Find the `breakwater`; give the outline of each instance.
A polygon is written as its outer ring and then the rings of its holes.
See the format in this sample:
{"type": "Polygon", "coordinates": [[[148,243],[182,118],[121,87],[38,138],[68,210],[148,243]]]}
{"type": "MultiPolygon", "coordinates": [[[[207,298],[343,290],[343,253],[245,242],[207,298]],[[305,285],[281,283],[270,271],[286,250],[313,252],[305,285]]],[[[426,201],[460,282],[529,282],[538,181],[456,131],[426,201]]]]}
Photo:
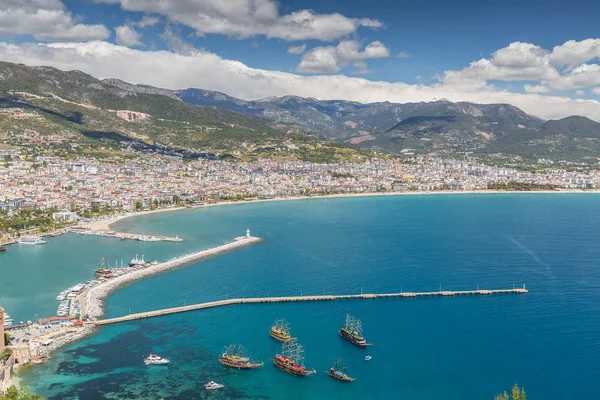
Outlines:
{"type": "Polygon", "coordinates": [[[321,301],[328,301],[358,299],[401,298],[431,297],[444,296],[489,295],[512,294],[522,294],[529,293],[524,284],[522,288],[491,290],[480,289],[469,291],[447,291],[425,292],[405,292],[381,294],[332,295],[301,296],[279,297],[246,298],[230,299],[203,303],[146,312],[131,314],[125,316],[96,321],[96,325],[104,325],[155,317],[197,310],[239,304],[273,303],[292,302],[321,301]]]}
{"type": "Polygon", "coordinates": [[[86,315],[91,318],[98,318],[103,314],[102,305],[102,300],[111,292],[121,286],[146,277],[156,274],[190,263],[259,242],[262,239],[252,236],[237,237],[234,242],[229,243],[213,248],[192,253],[171,259],[167,261],[139,269],[135,269],[130,272],[106,281],[88,289],[81,295],[82,315],[86,315]]]}

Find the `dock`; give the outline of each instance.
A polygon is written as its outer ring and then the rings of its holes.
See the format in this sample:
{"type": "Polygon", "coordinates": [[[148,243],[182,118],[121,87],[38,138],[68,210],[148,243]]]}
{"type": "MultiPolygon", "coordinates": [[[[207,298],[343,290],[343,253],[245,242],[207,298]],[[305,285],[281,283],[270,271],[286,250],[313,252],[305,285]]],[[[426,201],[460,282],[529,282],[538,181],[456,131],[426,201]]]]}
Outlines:
{"type": "Polygon", "coordinates": [[[247,230],[246,236],[236,237],[234,241],[220,246],[188,254],[178,257],[140,269],[132,269],[129,273],[118,276],[88,289],[83,292],[80,301],[82,315],[87,315],[93,318],[97,318],[102,315],[102,311],[101,307],[102,301],[110,292],[121,286],[149,276],[164,272],[174,268],[224,253],[260,242],[262,239],[250,235],[249,230],[247,230]]]}
{"type": "Polygon", "coordinates": [[[113,238],[117,238],[123,240],[135,240],[145,242],[159,242],[163,241],[174,242],[180,242],[184,240],[177,236],[175,237],[161,236],[138,234],[117,232],[113,231],[93,230],[85,230],[78,228],[71,228],[70,232],[86,236],[96,236],[113,238]]]}
{"type": "Polygon", "coordinates": [[[522,288],[491,290],[480,289],[468,291],[446,291],[424,292],[407,292],[376,294],[320,295],[310,296],[272,297],[228,299],[165,309],[131,314],[119,317],[95,321],[96,325],[104,325],[149,318],[179,313],[230,305],[245,304],[270,303],[298,302],[319,301],[354,300],[369,300],[391,298],[445,297],[458,296],[479,295],[486,296],[493,295],[524,294],[529,293],[524,284],[522,288]]]}

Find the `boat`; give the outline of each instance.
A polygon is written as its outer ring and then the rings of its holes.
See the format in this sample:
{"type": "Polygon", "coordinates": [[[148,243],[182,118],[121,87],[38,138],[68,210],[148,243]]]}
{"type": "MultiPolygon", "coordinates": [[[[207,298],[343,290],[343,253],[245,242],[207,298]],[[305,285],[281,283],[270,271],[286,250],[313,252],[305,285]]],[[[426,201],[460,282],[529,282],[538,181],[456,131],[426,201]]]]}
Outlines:
{"type": "Polygon", "coordinates": [[[365,357],[365,361],[368,361],[372,359],[372,356],[368,355],[366,356],[365,357]]]}
{"type": "Polygon", "coordinates": [[[284,319],[278,319],[271,328],[270,335],[272,338],[282,342],[288,342],[296,339],[292,338],[290,334],[289,323],[284,319]]]}
{"type": "Polygon", "coordinates": [[[7,251],[7,248],[1,245],[0,246],[0,252],[4,252],[7,251]]]}
{"type": "Polygon", "coordinates": [[[20,237],[19,242],[21,244],[32,244],[34,245],[43,244],[47,243],[39,236],[24,236],[20,237]]]}
{"type": "Polygon", "coordinates": [[[4,328],[7,328],[13,325],[14,321],[13,320],[8,313],[5,312],[4,315],[2,323],[4,328]]]}
{"type": "Polygon", "coordinates": [[[223,365],[229,367],[240,369],[253,369],[262,367],[265,363],[254,360],[252,356],[240,345],[238,346],[231,345],[229,346],[225,346],[219,358],[219,362],[223,365]]]}
{"type": "Polygon", "coordinates": [[[333,378],[344,382],[351,382],[355,380],[355,378],[348,376],[346,372],[346,365],[345,361],[341,370],[338,367],[339,361],[340,361],[337,357],[334,362],[334,366],[327,370],[326,373],[333,378]]]}
{"type": "Polygon", "coordinates": [[[144,259],[144,255],[143,254],[141,259],[138,259],[138,255],[136,253],[136,256],[134,260],[133,258],[129,264],[130,267],[143,266],[147,263],[146,262],[144,259]]]}
{"type": "Polygon", "coordinates": [[[214,390],[223,388],[225,386],[222,384],[220,384],[213,381],[211,381],[207,383],[203,386],[208,390],[214,390]]]}
{"type": "Polygon", "coordinates": [[[315,369],[309,370],[304,367],[303,346],[297,343],[296,339],[293,339],[282,343],[282,351],[273,357],[273,361],[275,366],[283,371],[296,376],[305,376],[310,375],[316,372],[315,369]]]}
{"type": "Polygon", "coordinates": [[[151,355],[147,357],[144,361],[145,365],[166,365],[170,363],[170,361],[159,356],[155,354],[151,354],[151,355]]]}
{"type": "Polygon", "coordinates": [[[358,347],[365,348],[371,344],[367,343],[365,339],[362,334],[362,324],[360,320],[355,318],[349,314],[347,314],[346,319],[346,324],[340,328],[339,335],[358,347]]]}

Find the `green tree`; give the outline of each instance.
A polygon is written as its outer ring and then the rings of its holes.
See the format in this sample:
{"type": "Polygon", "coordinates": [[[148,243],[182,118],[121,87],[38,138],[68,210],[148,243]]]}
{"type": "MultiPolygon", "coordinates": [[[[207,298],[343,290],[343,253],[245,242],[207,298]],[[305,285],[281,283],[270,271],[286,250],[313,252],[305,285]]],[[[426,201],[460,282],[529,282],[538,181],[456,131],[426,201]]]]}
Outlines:
{"type": "Polygon", "coordinates": [[[142,203],[140,201],[136,201],[135,205],[135,209],[138,211],[142,209],[143,207],[142,203]]]}
{"type": "Polygon", "coordinates": [[[97,213],[95,214],[99,213],[100,209],[98,205],[96,204],[92,204],[91,209],[92,213],[97,213]]]}
{"type": "Polygon", "coordinates": [[[11,334],[7,332],[4,332],[4,344],[5,346],[9,345],[11,338],[11,334]]]}
{"type": "Polygon", "coordinates": [[[13,385],[8,389],[4,395],[0,395],[0,400],[44,400],[44,398],[40,396],[33,394],[28,390],[24,388],[19,389],[13,385]]]}
{"type": "Polygon", "coordinates": [[[512,388],[512,392],[510,398],[506,391],[502,394],[499,394],[494,397],[494,400],[526,400],[526,395],[525,390],[520,388],[516,383],[512,388]]]}

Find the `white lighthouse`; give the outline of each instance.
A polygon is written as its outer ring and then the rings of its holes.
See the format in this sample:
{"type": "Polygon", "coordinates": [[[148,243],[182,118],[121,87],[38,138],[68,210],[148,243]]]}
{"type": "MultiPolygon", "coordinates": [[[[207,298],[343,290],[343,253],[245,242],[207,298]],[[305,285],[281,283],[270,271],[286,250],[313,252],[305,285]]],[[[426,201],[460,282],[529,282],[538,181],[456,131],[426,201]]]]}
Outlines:
{"type": "Polygon", "coordinates": [[[249,228],[247,228],[246,233],[246,238],[250,238],[250,232],[249,228]]]}

